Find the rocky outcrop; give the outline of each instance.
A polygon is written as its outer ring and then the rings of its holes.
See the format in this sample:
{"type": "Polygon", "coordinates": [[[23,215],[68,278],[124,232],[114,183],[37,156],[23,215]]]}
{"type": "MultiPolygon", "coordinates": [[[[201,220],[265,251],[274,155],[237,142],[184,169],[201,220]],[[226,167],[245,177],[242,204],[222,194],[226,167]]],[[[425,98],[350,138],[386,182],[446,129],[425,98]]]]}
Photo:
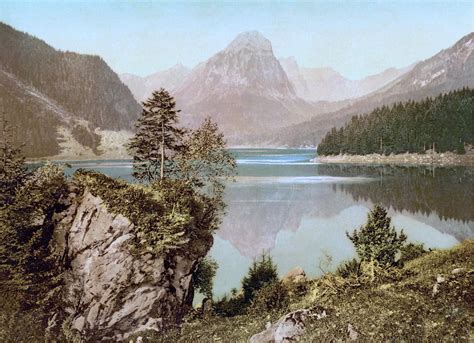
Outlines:
{"type": "Polygon", "coordinates": [[[68,304],[64,311],[72,318],[72,328],[80,332],[83,337],[91,341],[106,340],[115,341],[124,339],[134,333],[145,330],[160,330],[168,324],[178,323],[186,308],[192,291],[191,279],[193,270],[198,262],[207,252],[211,244],[203,245],[199,251],[191,253],[180,251],[174,251],[155,258],[150,252],[137,256],[130,252],[128,242],[134,235],[134,225],[124,215],[109,213],[101,199],[86,191],[83,196],[71,195],[69,208],[62,214],[57,227],[57,243],[64,251],[64,262],[67,268],[65,275],[64,300],[68,304]]]}
{"type": "Polygon", "coordinates": [[[254,335],[250,339],[250,343],[267,343],[273,342],[278,343],[282,343],[299,340],[299,337],[304,333],[307,322],[311,315],[309,310],[303,309],[305,310],[298,310],[285,315],[278,320],[275,324],[267,326],[266,330],[254,335]]]}
{"type": "Polygon", "coordinates": [[[299,283],[307,281],[306,274],[304,270],[300,267],[295,267],[289,271],[282,279],[283,283],[289,284],[294,283],[299,283]]]}
{"type": "Polygon", "coordinates": [[[302,309],[294,311],[283,316],[277,321],[273,325],[269,322],[268,322],[265,330],[252,336],[249,341],[249,343],[287,343],[297,341],[299,341],[310,321],[311,320],[320,320],[328,316],[326,310],[319,306],[311,310],[307,309],[302,309]]]}

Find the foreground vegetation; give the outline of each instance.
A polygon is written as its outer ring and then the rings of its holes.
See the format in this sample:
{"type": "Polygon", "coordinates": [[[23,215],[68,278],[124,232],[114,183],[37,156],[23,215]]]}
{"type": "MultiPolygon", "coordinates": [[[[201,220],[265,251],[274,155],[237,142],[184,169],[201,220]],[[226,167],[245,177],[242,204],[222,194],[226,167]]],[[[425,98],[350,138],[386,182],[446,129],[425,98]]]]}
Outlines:
{"type": "MultiPolygon", "coordinates": [[[[59,234],[56,225],[73,201],[79,201],[88,192],[100,197],[109,212],[123,215],[133,223],[133,236],[129,241],[128,250],[137,257],[144,254],[154,257],[166,256],[170,253],[184,252],[189,253],[206,251],[212,244],[212,234],[218,227],[225,209],[223,194],[226,180],[233,175],[235,164],[234,158],[226,149],[226,141],[215,123],[207,118],[197,130],[179,128],[173,99],[163,88],[144,106],[142,117],[137,126],[138,130],[129,147],[134,158],[134,176],[140,183],[134,184],[111,178],[98,172],[79,170],[71,178],[67,178],[61,166],[49,163],[34,170],[27,169],[21,149],[14,144],[12,133],[13,129],[6,120],[1,120],[0,155],[0,290],[2,294],[0,301],[0,342],[40,342],[45,341],[76,342],[78,336],[72,333],[64,305],[68,302],[63,293],[66,280],[64,272],[69,266],[55,239],[59,234]],[[179,136],[173,137],[173,132],[179,132],[179,136]]],[[[210,261],[206,260],[193,273],[193,284],[185,307],[192,303],[193,288],[208,294],[212,292],[206,267],[215,268],[210,261]]]]}
{"type": "Polygon", "coordinates": [[[352,325],[360,341],[422,341],[426,342],[449,341],[469,342],[473,340],[474,292],[474,240],[469,240],[449,250],[433,251],[407,262],[402,268],[378,269],[374,280],[363,271],[343,276],[337,273],[329,273],[321,278],[287,286],[289,299],[278,308],[250,310],[243,314],[229,317],[216,315],[204,317],[199,315],[190,318],[182,327],[170,331],[165,334],[145,333],[134,337],[142,336],[143,342],[247,342],[251,336],[265,329],[267,322],[274,322],[282,315],[291,311],[304,308],[320,312],[325,310],[328,317],[311,320],[301,341],[305,342],[349,341],[348,324],[352,325]]]}
{"type": "Polygon", "coordinates": [[[412,101],[377,108],[368,114],[353,117],[350,122],[340,129],[333,128],[323,139],[318,146],[318,155],[336,155],[340,154],[359,155],[378,153],[383,155],[406,153],[423,153],[429,150],[440,152],[452,151],[461,154],[465,153],[465,144],[474,144],[474,90],[467,88],[418,102],[412,101]]]}
{"type": "Polygon", "coordinates": [[[474,240],[469,240],[449,250],[439,251],[425,250],[423,245],[406,242],[407,236],[393,227],[385,209],[376,205],[368,216],[367,223],[359,229],[347,235],[356,248],[358,258],[344,263],[333,273],[328,273],[318,279],[310,280],[300,273],[285,276],[282,280],[278,279],[277,268],[270,257],[264,256],[250,267],[248,274],[242,279],[242,290],[233,290],[231,295],[218,300],[212,307],[202,308],[191,313],[184,324],[164,333],[146,332],[136,335],[133,339],[140,337],[146,342],[248,342],[253,335],[266,329],[283,315],[296,310],[307,309],[313,314],[306,326],[304,334],[301,338],[303,342],[356,340],[365,341],[467,341],[472,339],[474,288],[474,240]]]}

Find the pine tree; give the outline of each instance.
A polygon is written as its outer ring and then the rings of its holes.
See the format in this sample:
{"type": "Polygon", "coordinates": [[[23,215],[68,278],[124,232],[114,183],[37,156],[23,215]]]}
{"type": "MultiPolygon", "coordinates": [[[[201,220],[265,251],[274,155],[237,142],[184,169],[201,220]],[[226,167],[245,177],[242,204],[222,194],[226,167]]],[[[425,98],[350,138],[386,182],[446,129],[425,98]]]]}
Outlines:
{"type": "Polygon", "coordinates": [[[24,181],[28,173],[25,163],[25,159],[22,154],[21,147],[15,147],[13,140],[13,129],[2,115],[0,146],[0,207],[6,206],[13,201],[16,190],[24,181]]]}
{"type": "Polygon", "coordinates": [[[386,266],[394,265],[396,254],[404,244],[407,238],[403,231],[399,234],[391,224],[391,218],[387,216],[387,211],[379,205],[375,205],[368,215],[367,223],[358,230],[355,230],[352,234],[346,233],[348,237],[354,245],[361,261],[377,262],[379,265],[386,266]]]}
{"type": "Polygon", "coordinates": [[[143,107],[142,113],[136,124],[137,131],[135,135],[131,140],[127,147],[131,155],[133,156],[134,168],[133,176],[138,180],[152,182],[165,178],[173,171],[173,159],[183,148],[182,140],[184,134],[184,130],[178,127],[178,114],[180,111],[175,108],[176,104],[174,98],[162,87],[159,91],[155,91],[149,99],[142,103],[143,107]]]}
{"type": "Polygon", "coordinates": [[[410,101],[374,109],[371,113],[360,116],[355,116],[343,127],[338,130],[334,128],[327,133],[318,146],[318,154],[322,155],[345,154],[357,154],[380,153],[385,154],[410,152],[415,153],[424,153],[428,148],[441,152],[451,151],[459,153],[465,153],[464,144],[474,144],[474,94],[474,90],[466,88],[446,94],[441,94],[435,98],[427,98],[421,102],[410,101]]]}
{"type": "Polygon", "coordinates": [[[277,268],[273,261],[271,257],[263,254],[259,260],[254,261],[252,265],[249,269],[248,274],[243,278],[242,283],[242,288],[244,292],[244,298],[246,303],[250,303],[256,294],[258,290],[262,289],[265,286],[274,282],[278,281],[278,275],[277,268]]]}

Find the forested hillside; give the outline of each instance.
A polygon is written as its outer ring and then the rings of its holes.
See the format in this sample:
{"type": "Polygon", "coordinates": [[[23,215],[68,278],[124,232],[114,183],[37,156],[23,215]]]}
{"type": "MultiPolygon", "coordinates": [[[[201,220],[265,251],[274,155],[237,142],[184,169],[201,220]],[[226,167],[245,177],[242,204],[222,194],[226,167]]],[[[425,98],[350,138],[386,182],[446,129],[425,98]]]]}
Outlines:
{"type": "Polygon", "coordinates": [[[17,141],[26,142],[25,153],[29,156],[50,156],[59,153],[61,141],[66,139],[57,132],[64,130],[83,146],[96,149],[101,139],[93,132],[97,128],[111,130],[132,129],[132,125],[140,110],[130,91],[120,80],[115,72],[100,57],[56,50],[43,41],[0,22],[0,110],[9,122],[16,126],[18,133],[17,141]]]}
{"type": "Polygon", "coordinates": [[[464,144],[474,144],[474,90],[467,88],[460,90],[440,95],[435,98],[427,98],[420,102],[410,101],[377,108],[368,114],[354,116],[349,123],[339,129],[334,128],[326,135],[318,146],[318,154],[323,155],[350,154],[359,155],[374,153],[388,154],[409,152],[416,153],[422,153],[433,148],[437,152],[454,151],[458,153],[465,153],[464,144]]]}

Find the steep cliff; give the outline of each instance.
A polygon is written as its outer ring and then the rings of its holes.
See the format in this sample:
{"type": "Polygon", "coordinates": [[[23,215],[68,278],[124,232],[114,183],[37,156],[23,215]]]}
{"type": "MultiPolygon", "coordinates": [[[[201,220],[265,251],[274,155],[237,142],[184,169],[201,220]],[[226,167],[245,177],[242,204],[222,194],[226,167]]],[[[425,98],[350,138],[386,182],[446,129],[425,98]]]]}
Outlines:
{"type": "Polygon", "coordinates": [[[212,244],[211,234],[203,235],[201,240],[188,242],[180,248],[172,248],[157,254],[145,251],[138,253],[132,249],[132,242],[139,231],[132,220],[111,210],[110,203],[93,194],[87,186],[83,191],[77,190],[70,195],[69,207],[57,216],[55,248],[63,252],[64,275],[63,300],[66,304],[65,312],[71,323],[71,328],[88,341],[104,340],[115,341],[125,339],[133,333],[145,330],[160,330],[168,325],[178,323],[193,299],[192,274],[198,263],[206,254],[212,244]]]}

